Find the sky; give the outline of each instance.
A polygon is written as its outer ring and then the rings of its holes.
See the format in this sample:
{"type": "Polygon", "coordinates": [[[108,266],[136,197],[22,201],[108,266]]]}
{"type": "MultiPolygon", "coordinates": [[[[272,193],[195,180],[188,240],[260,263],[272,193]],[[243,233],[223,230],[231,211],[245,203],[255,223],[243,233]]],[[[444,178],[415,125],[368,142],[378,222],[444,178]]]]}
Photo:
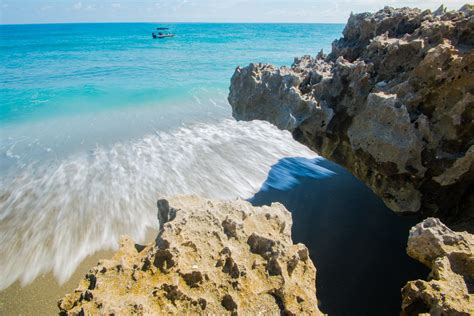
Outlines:
{"type": "Polygon", "coordinates": [[[280,22],[323,23],[345,23],[351,12],[377,11],[385,6],[401,7],[405,6],[434,9],[444,3],[449,9],[458,9],[469,0],[375,0],[332,0],[328,1],[318,0],[0,0],[0,24],[13,24],[83,22],[280,22]]]}

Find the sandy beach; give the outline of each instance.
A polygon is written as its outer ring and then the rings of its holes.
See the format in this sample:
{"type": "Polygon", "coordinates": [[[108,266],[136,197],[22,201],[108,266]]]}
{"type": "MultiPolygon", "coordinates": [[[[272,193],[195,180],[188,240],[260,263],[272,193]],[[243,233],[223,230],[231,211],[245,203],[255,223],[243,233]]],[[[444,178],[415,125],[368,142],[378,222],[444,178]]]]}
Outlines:
{"type": "MultiPolygon", "coordinates": [[[[96,265],[99,260],[110,258],[115,252],[110,250],[108,251],[100,251],[87,258],[81,263],[72,276],[66,283],[60,285],[55,278],[52,273],[42,275],[29,285],[22,287],[19,282],[15,282],[12,286],[0,292],[0,315],[56,315],[59,311],[57,305],[58,300],[66,294],[74,291],[77,287],[80,281],[91,268],[96,265]]],[[[148,230],[146,238],[146,243],[152,243],[157,233],[156,231],[148,230]]]]}

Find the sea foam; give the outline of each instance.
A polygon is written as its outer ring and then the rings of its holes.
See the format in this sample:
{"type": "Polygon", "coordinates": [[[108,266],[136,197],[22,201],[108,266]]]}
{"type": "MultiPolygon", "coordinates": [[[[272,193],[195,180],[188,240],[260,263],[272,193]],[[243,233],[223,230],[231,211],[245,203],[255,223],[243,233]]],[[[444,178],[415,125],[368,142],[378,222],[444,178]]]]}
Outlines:
{"type": "MultiPolygon", "coordinates": [[[[41,274],[52,271],[59,282],[63,283],[69,278],[84,258],[101,249],[115,249],[120,235],[127,234],[139,242],[143,242],[148,228],[158,228],[155,201],[161,197],[179,194],[197,194],[204,197],[221,199],[248,198],[261,189],[271,168],[282,158],[292,156],[315,159],[317,155],[292,139],[291,134],[264,122],[238,122],[227,119],[215,124],[201,124],[180,128],[172,132],[158,132],[134,141],[120,142],[108,147],[97,146],[94,150],[71,155],[59,160],[44,161],[39,164],[32,164],[18,170],[16,174],[2,180],[0,194],[0,289],[4,289],[17,280],[21,281],[22,285],[28,284],[41,274]]],[[[299,176],[294,168],[291,172],[284,175],[287,180],[299,176]]],[[[266,183],[270,186],[274,179],[266,183]]]]}

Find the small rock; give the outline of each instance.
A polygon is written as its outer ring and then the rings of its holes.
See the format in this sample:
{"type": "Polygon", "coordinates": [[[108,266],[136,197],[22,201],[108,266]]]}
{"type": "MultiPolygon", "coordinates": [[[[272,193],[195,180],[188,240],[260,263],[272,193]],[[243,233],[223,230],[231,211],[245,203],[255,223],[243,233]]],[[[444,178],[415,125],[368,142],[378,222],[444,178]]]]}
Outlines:
{"type": "Polygon", "coordinates": [[[466,232],[454,232],[446,226],[438,219],[428,218],[411,229],[409,237],[407,251],[409,255],[432,269],[428,281],[419,280],[409,282],[402,290],[402,315],[410,315],[422,313],[428,313],[432,315],[474,315],[474,236],[466,232]]]}

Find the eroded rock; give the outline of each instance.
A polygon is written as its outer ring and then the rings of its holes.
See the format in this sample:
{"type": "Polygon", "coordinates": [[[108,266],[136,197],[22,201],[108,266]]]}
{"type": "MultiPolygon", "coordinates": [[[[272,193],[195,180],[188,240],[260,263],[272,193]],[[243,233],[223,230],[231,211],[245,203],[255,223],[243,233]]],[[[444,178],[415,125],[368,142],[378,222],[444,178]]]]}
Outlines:
{"type": "Polygon", "coordinates": [[[291,68],[277,68],[271,65],[253,64],[244,68],[237,68],[232,78],[229,99],[235,118],[239,120],[267,120],[280,128],[290,130],[296,139],[327,158],[341,164],[369,186],[395,212],[417,212],[453,220],[474,218],[474,157],[473,153],[474,129],[474,6],[466,5],[458,11],[448,12],[442,8],[434,13],[408,8],[398,9],[386,8],[374,14],[366,13],[351,16],[341,38],[333,43],[332,52],[326,57],[320,53],[315,59],[308,56],[297,58],[291,68]]]}
{"type": "Polygon", "coordinates": [[[132,314],[151,315],[172,313],[224,315],[229,314],[255,315],[306,314],[320,314],[317,306],[315,283],[315,268],[308,256],[308,249],[302,244],[294,245],[291,239],[291,215],[281,204],[274,204],[270,207],[252,207],[250,203],[240,200],[229,202],[213,201],[191,196],[184,196],[158,202],[161,229],[155,243],[139,248],[127,237],[122,238],[119,250],[111,260],[103,260],[88,273],[75,292],[65,296],[58,304],[62,315],[90,315],[103,314],[128,315],[132,314]]]}
{"type": "Polygon", "coordinates": [[[409,255],[432,269],[428,281],[418,280],[409,282],[402,290],[403,304],[402,302],[402,315],[417,315],[421,313],[428,313],[432,315],[474,315],[474,236],[466,232],[454,232],[446,226],[438,219],[429,218],[411,229],[409,237],[407,251],[409,255]]]}

